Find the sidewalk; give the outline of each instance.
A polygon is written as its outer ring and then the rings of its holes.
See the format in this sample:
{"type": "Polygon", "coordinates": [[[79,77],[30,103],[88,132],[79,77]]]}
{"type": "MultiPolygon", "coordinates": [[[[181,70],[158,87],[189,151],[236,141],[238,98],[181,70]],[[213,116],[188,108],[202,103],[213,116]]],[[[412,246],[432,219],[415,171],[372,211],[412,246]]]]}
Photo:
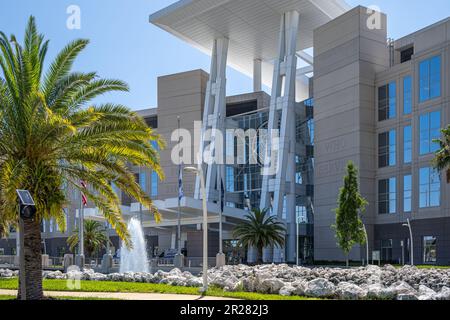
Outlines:
{"type": "MultiPolygon", "coordinates": [[[[71,292],[49,291],[45,291],[44,294],[45,296],[54,297],[66,297],[89,298],[114,299],[123,300],[139,300],[143,301],[158,300],[167,300],[171,301],[180,300],[184,301],[193,300],[205,301],[210,300],[237,300],[232,298],[212,297],[203,297],[195,295],[162,294],[154,293],[125,293],[87,292],[71,292]]],[[[6,290],[0,289],[0,295],[17,296],[17,290],[6,290]]]]}

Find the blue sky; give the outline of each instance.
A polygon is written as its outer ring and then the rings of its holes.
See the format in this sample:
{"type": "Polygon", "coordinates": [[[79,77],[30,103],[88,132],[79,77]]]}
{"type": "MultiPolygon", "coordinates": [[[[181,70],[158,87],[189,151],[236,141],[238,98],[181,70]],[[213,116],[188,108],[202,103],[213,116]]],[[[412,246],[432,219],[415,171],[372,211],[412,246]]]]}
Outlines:
{"type": "MultiPolygon", "coordinates": [[[[148,23],[148,15],[176,1],[172,0],[18,0],[0,0],[0,30],[8,34],[15,33],[21,40],[28,17],[32,14],[36,16],[39,29],[51,42],[48,58],[53,58],[60,49],[70,41],[77,38],[88,38],[92,43],[80,57],[75,66],[76,71],[97,71],[102,77],[122,79],[130,84],[130,93],[110,94],[100,100],[125,104],[134,110],[155,106],[157,102],[157,76],[199,68],[209,71],[209,57],[167,33],[148,23]],[[66,29],[67,7],[73,3],[81,8],[81,30],[66,29]]],[[[346,0],[351,5],[378,5],[388,16],[389,37],[397,38],[450,16],[450,6],[448,0],[413,1],[409,0],[346,0]]],[[[228,94],[235,94],[252,91],[252,80],[229,68],[228,73],[228,94]]]]}

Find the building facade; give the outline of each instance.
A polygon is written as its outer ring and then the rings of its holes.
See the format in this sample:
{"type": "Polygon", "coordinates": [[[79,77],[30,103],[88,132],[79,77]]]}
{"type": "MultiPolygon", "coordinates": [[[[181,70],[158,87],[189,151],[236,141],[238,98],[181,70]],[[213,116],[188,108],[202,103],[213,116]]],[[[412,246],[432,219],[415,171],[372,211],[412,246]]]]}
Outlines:
{"type": "MultiPolygon", "coordinates": [[[[336,246],[334,232],[329,228],[335,218],[333,212],[347,161],[352,160],[359,167],[361,193],[370,203],[362,218],[368,230],[369,242],[369,252],[378,251],[382,261],[397,263],[409,263],[411,247],[413,246],[415,264],[450,264],[450,190],[448,177],[434,170],[431,162],[439,145],[432,140],[441,138],[440,130],[450,123],[449,103],[450,47],[450,19],[442,21],[395,41],[387,38],[387,16],[380,15],[380,28],[371,30],[369,22],[373,13],[362,7],[358,7],[315,30],[315,63],[314,86],[316,134],[315,210],[315,260],[344,260],[343,254],[336,246]],[[409,219],[411,223],[414,242],[411,246],[409,230],[405,225],[409,219]]],[[[365,248],[357,247],[351,254],[351,259],[360,260],[365,257],[365,248]]]]}
{"type": "MultiPolygon", "coordinates": [[[[183,174],[184,199],[177,210],[179,166],[173,162],[173,149],[180,141],[172,134],[179,126],[192,136],[191,160],[202,147],[204,141],[195,137],[196,122],[203,121],[203,131],[208,128],[253,130],[278,128],[281,132],[281,173],[267,178],[261,174],[265,159],[248,164],[251,147],[263,148],[267,142],[257,134],[254,141],[248,137],[226,136],[224,149],[227,157],[237,160],[239,148],[243,147],[244,163],[204,166],[208,183],[210,256],[215,258],[219,245],[219,223],[221,218],[227,263],[254,262],[255,251],[239,248],[231,230],[243,220],[245,212],[254,208],[269,208],[286,226],[286,248],[265,248],[263,257],[266,262],[295,262],[297,255],[301,262],[344,261],[345,257],[338,247],[332,226],[335,222],[335,209],[347,162],[352,160],[359,169],[361,194],[370,202],[362,218],[368,233],[369,257],[378,254],[383,263],[410,263],[412,249],[415,264],[450,265],[450,177],[433,169],[431,162],[438,147],[434,140],[440,137],[440,129],[450,124],[450,18],[394,41],[387,36],[387,16],[360,6],[349,10],[338,1],[331,1],[327,17],[302,0],[292,1],[292,7],[283,7],[281,2],[273,1],[280,9],[261,7],[265,14],[251,21],[255,26],[264,21],[277,26],[281,15],[281,30],[270,28],[271,41],[279,34],[280,46],[260,37],[269,34],[248,25],[229,30],[227,37],[212,35],[202,21],[217,21],[217,30],[227,24],[220,19],[232,21],[240,14],[251,14],[251,8],[241,8],[238,0],[209,7],[205,2],[201,11],[188,11],[192,15],[201,15],[202,19],[181,18],[180,14],[194,8],[198,1],[183,1],[151,16],[153,23],[176,35],[185,30],[181,38],[201,47],[211,39],[212,66],[209,74],[199,69],[158,78],[158,108],[139,111],[150,127],[155,128],[167,142],[167,148],[159,153],[166,179],[159,182],[155,173],[141,168],[134,168],[137,181],[154,200],[164,218],[160,225],[133,199],[121,195],[125,218],[142,217],[150,256],[166,255],[181,246],[185,255],[193,261],[201,256],[202,236],[198,181],[194,175],[183,174]],[[226,73],[227,62],[247,74],[253,69],[254,92],[226,97],[226,73]],[[226,206],[223,217],[218,215],[220,179],[224,180],[226,206]],[[275,81],[270,95],[261,90],[268,77],[275,81]],[[258,58],[250,54],[247,45],[262,51],[258,58]],[[297,68],[297,57],[309,62],[310,66],[297,68]],[[270,68],[259,59],[264,56],[276,64],[270,68]],[[310,20],[309,30],[303,22],[301,8],[310,20]],[[314,47],[314,55],[310,56],[302,50],[309,45],[314,47]],[[178,216],[181,215],[181,235],[177,234],[178,216]],[[414,241],[406,225],[409,219],[414,241]],[[204,37],[192,32],[197,27],[204,37]],[[306,44],[297,43],[304,35],[306,44]]],[[[76,227],[80,195],[72,193],[73,202],[67,210],[68,232],[61,235],[53,221],[42,223],[46,250],[52,257],[68,252],[65,239],[76,227]]],[[[15,254],[15,233],[8,239],[0,240],[0,254],[15,254]]],[[[365,246],[356,246],[349,256],[352,261],[363,261],[367,254],[365,246]]],[[[100,218],[95,208],[86,208],[86,215],[94,220],[100,218]]],[[[109,230],[115,249],[120,246],[117,236],[109,230]]]]}

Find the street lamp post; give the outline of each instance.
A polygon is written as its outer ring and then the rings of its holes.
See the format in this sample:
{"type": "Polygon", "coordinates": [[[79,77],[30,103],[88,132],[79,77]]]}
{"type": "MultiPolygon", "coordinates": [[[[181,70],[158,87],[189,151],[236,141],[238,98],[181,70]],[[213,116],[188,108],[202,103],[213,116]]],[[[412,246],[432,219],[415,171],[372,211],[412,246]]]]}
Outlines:
{"type": "Polygon", "coordinates": [[[410,261],[411,265],[414,265],[414,254],[413,237],[411,225],[409,217],[406,224],[403,224],[403,226],[408,228],[409,229],[410,237],[410,261]]]}
{"type": "Polygon", "coordinates": [[[300,221],[299,216],[297,213],[296,220],[296,265],[299,266],[299,252],[300,254],[299,245],[299,227],[300,221]]]}
{"type": "Polygon", "coordinates": [[[198,175],[200,179],[201,185],[202,196],[203,218],[203,287],[201,290],[202,292],[206,292],[208,288],[208,280],[207,278],[208,266],[208,214],[207,209],[206,190],[204,177],[203,172],[201,165],[199,165],[199,168],[189,167],[184,168],[185,171],[194,173],[198,175]]]}
{"type": "Polygon", "coordinates": [[[84,268],[85,263],[84,250],[84,208],[83,197],[83,193],[80,189],[80,193],[79,214],[79,241],[78,254],[76,257],[76,266],[77,264],[82,271],[84,268]]]}
{"type": "Polygon", "coordinates": [[[366,224],[363,224],[363,228],[365,236],[366,242],[366,260],[367,260],[366,264],[369,265],[369,241],[368,236],[367,229],[365,225],[366,224]]]}

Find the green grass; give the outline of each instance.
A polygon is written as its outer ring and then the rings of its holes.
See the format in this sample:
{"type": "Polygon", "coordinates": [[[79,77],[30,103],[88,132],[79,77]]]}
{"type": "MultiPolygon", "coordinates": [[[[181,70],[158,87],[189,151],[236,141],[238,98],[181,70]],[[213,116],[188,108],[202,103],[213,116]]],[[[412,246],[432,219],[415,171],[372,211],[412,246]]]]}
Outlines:
{"type": "MultiPolygon", "coordinates": [[[[175,294],[199,295],[199,288],[187,287],[180,287],[161,284],[139,283],[115,282],[111,282],[81,281],[81,289],[79,290],[67,288],[67,280],[51,280],[45,279],[43,282],[43,287],[45,291],[70,291],[74,292],[78,291],[85,292],[111,292],[134,293],[152,293],[175,294]]],[[[255,293],[241,292],[226,292],[217,288],[210,288],[206,293],[207,296],[225,297],[248,300],[315,300],[310,298],[295,296],[286,297],[278,295],[272,295],[255,293]]],[[[18,290],[18,280],[14,278],[12,279],[0,279],[0,289],[18,290]]]]}
{"type": "MultiPolygon", "coordinates": [[[[443,266],[427,265],[417,265],[414,267],[417,267],[419,269],[450,269],[450,266],[443,266]]],[[[399,268],[404,267],[401,265],[393,265],[397,268],[399,268]]]]}
{"type": "MultiPolygon", "coordinates": [[[[81,301],[88,300],[103,300],[101,301],[110,300],[120,300],[118,299],[112,299],[100,298],[92,297],[94,298],[76,297],[66,297],[62,296],[64,297],[56,297],[53,299],[60,300],[83,300],[81,301]]],[[[0,295],[0,301],[11,300],[16,300],[17,298],[16,296],[4,295],[0,295]]]]}

